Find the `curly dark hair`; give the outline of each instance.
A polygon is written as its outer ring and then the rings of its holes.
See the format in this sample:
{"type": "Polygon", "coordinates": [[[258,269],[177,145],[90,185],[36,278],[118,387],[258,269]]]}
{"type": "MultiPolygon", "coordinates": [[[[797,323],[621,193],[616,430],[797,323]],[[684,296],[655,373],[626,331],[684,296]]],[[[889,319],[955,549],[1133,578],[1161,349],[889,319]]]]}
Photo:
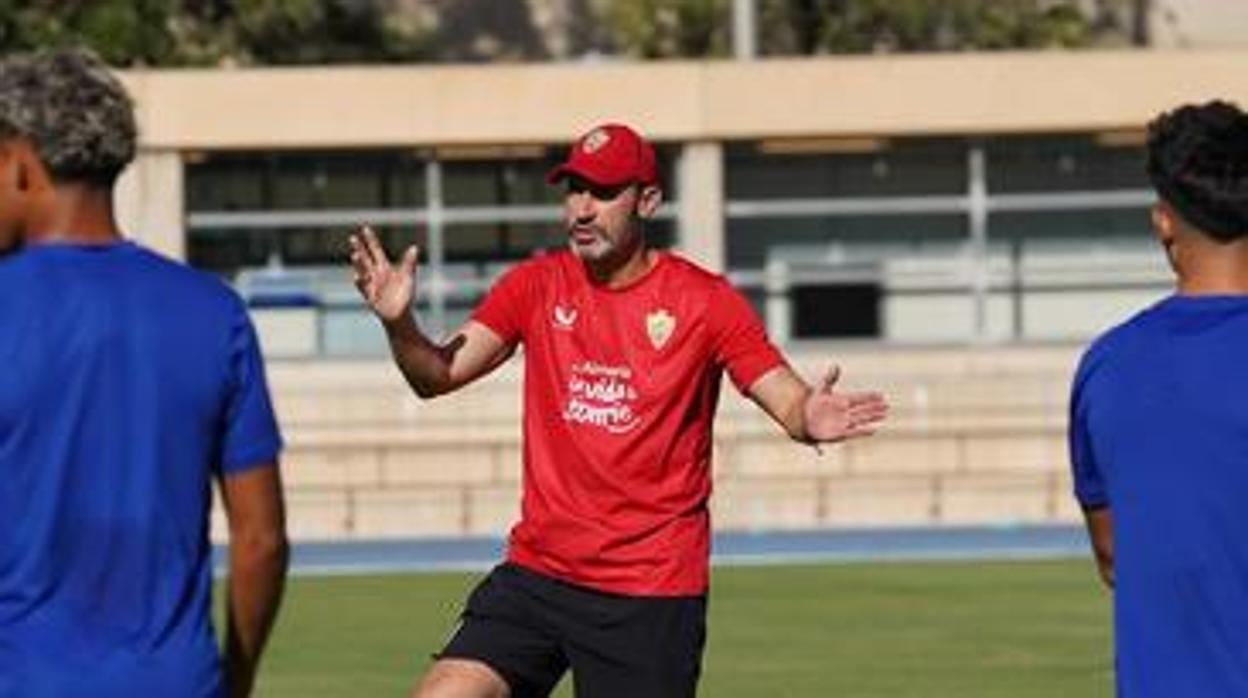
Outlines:
{"type": "Polygon", "coordinates": [[[1235,105],[1224,101],[1212,101],[1201,105],[1186,105],[1159,116],[1150,123],[1148,134],[1148,174],[1160,197],[1168,203],[1188,222],[1213,239],[1226,243],[1248,236],[1248,116],[1235,105]]]}
{"type": "Polygon", "coordinates": [[[29,139],[54,180],[61,182],[84,182],[107,187],[112,185],[121,171],[135,156],[137,132],[133,103],[122,85],[96,55],[85,50],[73,49],[10,55],[0,61],[0,137],[29,139]]]}

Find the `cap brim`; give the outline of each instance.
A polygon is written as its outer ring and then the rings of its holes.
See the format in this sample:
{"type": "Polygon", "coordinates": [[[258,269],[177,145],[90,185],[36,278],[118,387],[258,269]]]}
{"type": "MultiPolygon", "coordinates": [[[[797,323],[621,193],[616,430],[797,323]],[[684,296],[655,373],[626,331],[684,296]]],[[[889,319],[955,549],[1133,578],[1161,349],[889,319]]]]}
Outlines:
{"type": "Polygon", "coordinates": [[[546,175],[546,182],[551,185],[558,184],[572,172],[565,162],[549,170],[546,175]]]}
{"type": "Polygon", "coordinates": [[[546,176],[547,184],[556,185],[568,177],[575,176],[596,186],[605,187],[614,187],[630,183],[637,180],[630,175],[620,176],[612,176],[599,172],[595,172],[582,168],[578,168],[566,162],[551,169],[546,176]]]}

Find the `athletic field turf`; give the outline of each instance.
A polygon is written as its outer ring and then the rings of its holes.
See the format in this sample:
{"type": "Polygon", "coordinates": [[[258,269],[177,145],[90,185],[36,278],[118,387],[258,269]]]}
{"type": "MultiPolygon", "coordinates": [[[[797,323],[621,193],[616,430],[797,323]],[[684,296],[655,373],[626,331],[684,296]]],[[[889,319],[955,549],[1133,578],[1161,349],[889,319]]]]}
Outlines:
{"type": "MultiPolygon", "coordinates": [[[[707,698],[851,697],[874,698],[1110,696],[1111,675],[1109,596],[1098,587],[1090,560],[1031,562],[886,563],[717,568],[713,575],[708,644],[701,695],[707,698]]],[[[262,698],[325,696],[361,698],[403,696],[450,629],[461,601],[478,575],[458,574],[299,578],[290,581],[283,612],[273,635],[257,694],[262,698]]],[[[557,696],[571,696],[566,682],[557,696]]]]}

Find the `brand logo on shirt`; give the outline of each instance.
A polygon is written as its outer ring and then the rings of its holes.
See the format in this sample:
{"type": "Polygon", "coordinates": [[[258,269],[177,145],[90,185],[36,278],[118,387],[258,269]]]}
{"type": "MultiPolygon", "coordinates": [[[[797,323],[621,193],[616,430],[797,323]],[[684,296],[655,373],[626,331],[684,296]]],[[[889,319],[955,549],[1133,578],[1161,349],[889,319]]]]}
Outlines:
{"type": "Polygon", "coordinates": [[[665,309],[659,309],[648,314],[645,319],[647,335],[655,349],[661,349],[671,337],[676,327],[676,318],[665,309]]]}
{"type": "Polygon", "coordinates": [[[574,327],[578,314],[577,310],[573,308],[566,308],[559,305],[555,305],[553,313],[553,324],[556,329],[566,330],[570,330],[574,327]]]}

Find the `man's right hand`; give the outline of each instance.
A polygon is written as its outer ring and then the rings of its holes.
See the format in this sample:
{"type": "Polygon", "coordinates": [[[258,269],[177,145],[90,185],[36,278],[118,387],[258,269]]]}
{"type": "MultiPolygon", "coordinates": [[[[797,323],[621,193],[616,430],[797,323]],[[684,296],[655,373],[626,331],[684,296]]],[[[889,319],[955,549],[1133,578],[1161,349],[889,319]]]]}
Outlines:
{"type": "Polygon", "coordinates": [[[509,356],[515,345],[506,343],[489,327],[471,319],[444,344],[438,345],[423,334],[411,312],[416,280],[417,247],[408,247],[397,267],[392,264],[380,244],[374,231],[365,226],[350,238],[350,257],[357,289],[384,325],[386,336],[397,365],[416,394],[423,398],[431,398],[454,390],[495,368],[509,356]]]}
{"type": "Polygon", "coordinates": [[[405,317],[410,311],[415,289],[415,274],[418,251],[414,245],[407,249],[397,267],[390,262],[375,233],[370,227],[365,226],[350,237],[350,260],[353,268],[355,285],[367,303],[383,323],[392,323],[405,317]]]}

